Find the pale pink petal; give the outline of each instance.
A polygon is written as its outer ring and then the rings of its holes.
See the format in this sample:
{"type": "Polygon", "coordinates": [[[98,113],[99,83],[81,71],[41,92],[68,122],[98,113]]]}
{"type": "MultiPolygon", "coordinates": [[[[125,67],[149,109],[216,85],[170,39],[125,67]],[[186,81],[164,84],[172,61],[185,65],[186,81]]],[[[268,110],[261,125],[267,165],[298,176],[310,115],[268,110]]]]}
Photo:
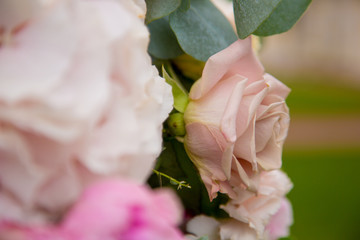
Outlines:
{"type": "Polygon", "coordinates": [[[274,136],[271,136],[264,149],[263,149],[257,153],[257,161],[260,166],[265,170],[272,170],[281,168],[282,163],[281,158],[282,160],[282,144],[278,144],[274,136]]]}
{"type": "Polygon", "coordinates": [[[259,108],[261,103],[265,97],[268,90],[265,86],[266,86],[264,82],[263,81],[259,81],[249,85],[245,90],[245,92],[242,100],[238,110],[237,121],[236,125],[237,129],[237,136],[241,136],[241,134],[245,131],[249,124],[252,119],[254,118],[258,108],[259,108]],[[264,88],[258,89],[258,88],[262,86],[264,88]],[[252,91],[257,91],[255,92],[252,91]]]}
{"type": "Polygon", "coordinates": [[[274,126],[276,122],[278,122],[279,117],[277,116],[273,116],[275,117],[269,117],[265,119],[259,120],[256,123],[255,138],[255,142],[256,152],[259,152],[263,150],[272,137],[273,136],[273,132],[268,130],[270,129],[274,129],[274,126]]]}
{"type": "Polygon", "coordinates": [[[86,1],[82,0],[60,1],[42,1],[41,7],[34,9],[28,3],[20,6],[17,0],[11,2],[6,0],[0,3],[6,13],[0,16],[0,120],[0,154],[0,174],[1,178],[0,201],[5,204],[1,206],[0,220],[4,218],[26,222],[49,222],[60,218],[79,195],[81,191],[91,183],[100,179],[115,176],[127,177],[139,182],[144,182],[150,174],[157,156],[161,153],[162,131],[162,124],[172,108],[171,89],[159,75],[157,70],[151,64],[151,59],[147,52],[149,33],[138,13],[144,13],[145,2],[133,1],[86,1]],[[10,28],[11,37],[4,40],[4,28],[10,28]]]}
{"type": "Polygon", "coordinates": [[[257,170],[256,156],[255,141],[255,118],[253,118],[249,123],[248,127],[246,129],[243,133],[237,140],[235,144],[234,150],[234,154],[236,158],[243,159],[251,163],[254,170],[257,170]]]}
{"type": "Polygon", "coordinates": [[[263,68],[259,61],[255,56],[252,51],[251,46],[251,38],[248,38],[244,40],[239,40],[235,42],[227,48],[223,50],[209,58],[207,62],[203,71],[202,78],[194,84],[190,93],[190,98],[195,100],[200,98],[209,92],[225,75],[229,77],[230,76],[237,74],[249,79],[250,82],[260,79],[263,73],[263,68]]]}
{"type": "Polygon", "coordinates": [[[223,152],[222,159],[221,157],[221,162],[222,168],[228,180],[230,180],[231,177],[232,163],[234,159],[236,162],[236,158],[234,158],[233,153],[234,147],[234,143],[228,143],[228,144],[225,148],[223,152]]]}
{"type": "MultiPolygon", "coordinates": [[[[15,28],[24,23],[28,20],[41,8],[40,1],[36,0],[31,1],[13,0],[2,0],[0,3],[0,29],[3,27],[8,34],[15,28]]],[[[0,42],[3,40],[4,42],[4,37],[0,42]]]]}
{"type": "Polygon", "coordinates": [[[291,203],[285,198],[283,198],[281,202],[281,206],[277,213],[271,217],[270,221],[266,227],[266,230],[268,234],[269,238],[269,240],[276,240],[282,237],[287,237],[289,234],[289,228],[293,223],[293,216],[291,203]]]}
{"type": "Polygon", "coordinates": [[[250,224],[248,225],[255,230],[259,239],[265,236],[265,228],[272,216],[277,213],[281,206],[282,199],[288,192],[291,189],[292,185],[287,176],[282,172],[278,170],[268,172],[262,172],[260,176],[260,180],[258,188],[258,192],[251,192],[243,188],[235,188],[236,194],[236,198],[232,198],[226,205],[221,206],[231,217],[239,221],[250,224]]]}
{"type": "Polygon", "coordinates": [[[280,96],[283,100],[284,99],[287,97],[291,90],[285,84],[281,82],[277,79],[271,75],[266,73],[265,75],[264,73],[264,78],[266,82],[269,86],[269,94],[272,94],[280,96]]]}
{"type": "MultiPolygon", "coordinates": [[[[32,164],[32,158],[25,139],[20,136],[15,132],[10,130],[1,129],[0,142],[0,177],[2,192],[4,188],[5,190],[13,192],[11,197],[16,199],[14,204],[24,204],[24,208],[31,208],[35,197],[34,192],[36,192],[45,176],[39,167],[32,164]],[[23,186],[28,186],[25,188],[21,187],[23,186]]],[[[10,211],[13,207],[9,205],[9,211],[4,210],[0,212],[2,216],[0,217],[5,217],[18,216],[19,214],[15,212],[14,214],[10,211]]],[[[0,196],[0,198],[8,198],[3,192],[0,196]]],[[[16,220],[20,222],[21,218],[16,220]]]]}
{"type": "Polygon", "coordinates": [[[70,7],[65,1],[53,11],[44,13],[42,16],[37,18],[19,33],[13,37],[12,44],[1,47],[0,56],[0,95],[4,102],[5,101],[12,103],[26,97],[35,97],[43,95],[60,83],[62,77],[71,63],[71,56],[74,54],[76,46],[76,32],[74,28],[67,27],[73,23],[73,17],[66,9],[70,7]],[[27,81],[22,81],[25,75],[27,81]]]}
{"type": "MultiPolygon", "coordinates": [[[[240,105],[247,80],[244,77],[244,80],[240,80],[235,86],[231,92],[227,104],[225,108],[225,111],[221,120],[220,127],[221,130],[228,142],[230,142],[234,143],[236,140],[237,135],[236,130],[236,121],[240,105]]],[[[242,77],[240,76],[235,75],[236,79],[242,77]]]]}
{"type": "Polygon", "coordinates": [[[207,216],[205,215],[198,215],[193,218],[187,223],[186,227],[186,231],[191,234],[195,235],[197,239],[204,236],[208,237],[209,240],[218,240],[220,236],[219,233],[219,227],[220,223],[215,219],[207,216]]]}
{"type": "MultiPolygon", "coordinates": [[[[288,88],[270,75],[264,74],[264,70],[251,48],[251,38],[243,40],[237,41],[227,48],[209,58],[204,68],[202,77],[192,87],[190,91],[190,101],[184,115],[187,133],[184,140],[185,147],[190,158],[198,169],[209,193],[211,199],[216,195],[216,191],[220,191],[226,187],[227,191],[233,195],[236,188],[240,188],[247,191],[258,191],[259,171],[281,168],[281,159],[282,147],[287,134],[289,124],[288,109],[285,103],[285,99],[289,92],[288,88]]],[[[264,224],[256,218],[257,229],[264,224]]],[[[268,218],[268,214],[262,218],[268,218]]]]}
{"type": "Polygon", "coordinates": [[[222,134],[210,130],[208,126],[198,123],[187,124],[186,128],[188,133],[185,137],[185,141],[187,142],[186,149],[189,154],[193,156],[193,160],[195,165],[201,169],[205,169],[212,173],[214,179],[225,180],[227,179],[225,175],[222,170],[221,164],[222,154],[223,154],[222,149],[221,143],[217,142],[216,137],[222,134]],[[196,129],[197,133],[201,134],[192,134],[196,132],[192,129],[196,129]]]}
{"type": "Polygon", "coordinates": [[[220,232],[221,240],[225,240],[229,239],[234,240],[258,240],[258,238],[255,231],[246,224],[235,220],[229,220],[227,221],[223,221],[220,227],[220,232]]]}
{"type": "Polygon", "coordinates": [[[222,117],[229,102],[230,93],[231,93],[237,84],[246,84],[246,79],[239,75],[235,75],[222,81],[218,83],[216,87],[201,99],[195,101],[191,101],[188,105],[185,113],[184,118],[186,124],[190,123],[193,121],[198,121],[200,120],[205,123],[210,123],[214,125],[220,125],[221,123],[222,117]]]}
{"type": "MultiPolygon", "coordinates": [[[[257,185],[254,180],[252,176],[253,175],[248,174],[244,168],[243,165],[244,163],[242,162],[240,163],[241,160],[234,160],[236,168],[236,173],[237,173],[239,178],[241,181],[241,183],[245,184],[246,188],[247,188],[252,191],[256,191],[257,187],[257,185]]],[[[235,186],[239,187],[242,185],[238,183],[237,184],[233,184],[233,186],[235,186]]],[[[233,177],[231,180],[231,182],[235,182],[233,177]]]]}

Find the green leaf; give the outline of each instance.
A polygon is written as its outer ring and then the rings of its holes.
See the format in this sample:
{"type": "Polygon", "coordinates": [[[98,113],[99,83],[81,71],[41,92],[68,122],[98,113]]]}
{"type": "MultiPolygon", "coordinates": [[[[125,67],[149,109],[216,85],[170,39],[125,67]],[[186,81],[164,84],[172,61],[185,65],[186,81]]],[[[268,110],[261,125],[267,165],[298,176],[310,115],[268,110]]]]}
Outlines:
{"type": "Polygon", "coordinates": [[[180,6],[181,0],[144,0],[146,1],[147,11],[145,21],[146,25],[153,21],[161,18],[168,15],[174,11],[180,6]]]}
{"type": "Polygon", "coordinates": [[[148,26],[150,33],[150,43],[148,49],[149,53],[157,58],[162,59],[171,59],[181,55],[184,53],[180,47],[176,38],[172,30],[169,25],[169,22],[167,17],[151,22],[148,26]]]}
{"type": "Polygon", "coordinates": [[[166,71],[164,67],[162,68],[163,76],[168,84],[171,85],[172,89],[172,92],[174,100],[174,108],[181,113],[184,113],[189,101],[187,92],[183,87],[181,83],[175,78],[171,78],[167,72],[166,71]]]}
{"type": "Polygon", "coordinates": [[[191,185],[193,192],[189,191],[183,191],[180,193],[180,197],[186,201],[192,202],[195,195],[197,194],[200,201],[200,205],[197,210],[200,210],[201,213],[218,218],[227,218],[230,216],[223,210],[219,206],[226,203],[229,199],[227,195],[219,193],[217,198],[210,202],[209,196],[204,184],[202,181],[196,168],[189,158],[182,143],[172,140],[172,146],[174,151],[178,162],[180,167],[188,177],[186,181],[191,185]],[[181,194],[190,193],[190,196],[181,194]]]}
{"type": "Polygon", "coordinates": [[[303,13],[307,8],[311,2],[311,0],[282,0],[280,3],[272,13],[269,18],[264,21],[254,33],[256,35],[263,36],[267,36],[284,32],[288,31],[297,21],[303,13]]]}
{"type": "Polygon", "coordinates": [[[222,50],[227,47],[232,43],[238,39],[230,24],[218,9],[208,0],[192,0],[190,4],[190,8],[188,8],[187,1],[183,1],[180,7],[170,15],[170,25],[173,30],[182,49],[188,54],[201,61],[205,61],[212,55],[222,50]]]}
{"type": "Polygon", "coordinates": [[[267,36],[284,32],[291,28],[301,16],[312,0],[238,0],[234,0],[234,9],[235,21],[238,35],[242,40],[251,34],[262,36],[267,36]]]}
{"type": "Polygon", "coordinates": [[[151,187],[156,188],[161,186],[165,186],[173,188],[182,201],[186,211],[193,215],[204,214],[218,218],[230,217],[224,210],[219,208],[219,205],[224,204],[228,201],[228,197],[221,193],[217,198],[210,202],[207,191],[202,181],[196,168],[187,155],[183,144],[175,140],[164,139],[164,150],[158,158],[157,166],[157,170],[166,174],[176,179],[190,184],[191,188],[182,188],[181,191],[177,191],[177,186],[172,185],[169,181],[165,179],[161,180],[155,173],[151,175],[148,181],[151,187]]]}
{"type": "Polygon", "coordinates": [[[191,185],[191,189],[187,188],[182,188],[181,191],[177,191],[177,186],[172,185],[167,179],[163,179],[159,178],[156,174],[152,174],[148,181],[149,184],[154,188],[164,186],[173,188],[179,196],[183,203],[186,209],[196,215],[201,213],[201,189],[203,188],[202,183],[195,168],[191,162],[186,156],[185,150],[184,150],[179,143],[178,145],[176,140],[164,140],[164,144],[165,150],[161,154],[158,159],[158,170],[176,179],[181,181],[185,181],[191,185]]]}
{"type": "Polygon", "coordinates": [[[234,0],[234,6],[233,4],[234,9],[235,21],[238,35],[242,40],[251,34],[267,19],[276,7],[280,2],[282,0],[234,0]]]}

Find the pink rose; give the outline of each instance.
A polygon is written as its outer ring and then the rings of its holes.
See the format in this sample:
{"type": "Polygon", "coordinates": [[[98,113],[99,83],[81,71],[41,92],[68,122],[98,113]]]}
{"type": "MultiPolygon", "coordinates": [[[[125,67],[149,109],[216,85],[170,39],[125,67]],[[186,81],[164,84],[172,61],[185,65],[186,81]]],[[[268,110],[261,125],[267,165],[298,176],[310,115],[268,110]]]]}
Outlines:
{"type": "Polygon", "coordinates": [[[99,179],[111,176],[127,177],[138,182],[144,182],[150,174],[156,158],[161,151],[162,137],[162,123],[172,108],[171,87],[160,77],[147,52],[149,33],[143,21],[145,1],[114,0],[104,1],[68,0],[58,1],[39,1],[24,18],[16,17],[27,11],[22,4],[2,5],[7,1],[0,3],[1,10],[8,13],[0,16],[0,202],[0,219],[15,220],[25,222],[44,222],[58,219],[75,200],[86,186],[99,179]]]}
{"type": "Polygon", "coordinates": [[[28,240],[43,240],[47,239],[62,240],[100,240],[104,239],[111,240],[182,240],[183,236],[176,226],[180,223],[182,214],[181,206],[175,194],[169,190],[164,189],[153,191],[147,188],[131,182],[119,180],[107,180],[95,184],[86,190],[75,205],[70,211],[59,226],[42,226],[24,227],[3,223],[0,227],[0,238],[6,236],[11,236],[15,239],[28,240]]]}
{"type": "Polygon", "coordinates": [[[185,236],[190,240],[197,240],[203,236],[207,236],[209,240],[219,240],[220,236],[219,231],[220,222],[218,221],[214,218],[204,215],[197,215],[189,221],[188,221],[186,226],[186,230],[189,234],[185,236]]]}
{"type": "Polygon", "coordinates": [[[253,190],[256,190],[256,173],[262,170],[277,169],[281,167],[281,161],[282,147],[287,133],[289,122],[288,109],[284,101],[290,90],[283,84],[269,74],[265,74],[262,66],[252,50],[251,45],[251,37],[244,40],[239,40],[224,50],[210,57],[205,66],[202,77],[192,87],[190,93],[190,101],[184,116],[186,126],[185,147],[189,156],[199,170],[201,176],[206,186],[211,200],[215,197],[218,191],[228,194],[232,198],[235,194],[231,187],[242,185],[253,190]]]}
{"type": "Polygon", "coordinates": [[[240,188],[235,189],[237,196],[235,199],[231,199],[227,204],[221,207],[233,218],[239,221],[246,223],[256,231],[258,237],[261,238],[266,235],[265,228],[267,228],[271,236],[276,236],[286,232],[286,230],[291,223],[292,216],[287,213],[292,210],[286,209],[281,209],[284,200],[284,196],[289,192],[292,187],[292,184],[286,174],[279,170],[274,170],[267,172],[265,171],[261,173],[260,178],[258,192],[256,193],[240,188]],[[269,227],[266,226],[270,223],[269,227]]]}
{"type": "Polygon", "coordinates": [[[279,210],[271,217],[270,221],[266,226],[266,231],[268,235],[269,240],[276,240],[279,238],[283,237],[287,237],[289,234],[289,228],[293,223],[293,216],[291,203],[285,198],[283,198],[281,202],[281,205],[279,210]]]}
{"type": "Polygon", "coordinates": [[[260,177],[258,193],[251,192],[247,190],[239,188],[235,189],[237,195],[237,199],[231,199],[227,204],[221,207],[230,215],[230,218],[217,220],[207,216],[199,215],[190,220],[187,225],[187,230],[190,234],[187,239],[196,239],[202,236],[208,236],[210,240],[226,240],[230,239],[237,240],[256,240],[260,239],[273,240],[289,235],[289,228],[293,221],[291,205],[285,196],[292,187],[292,184],[284,172],[277,170],[266,172],[262,172],[260,177]]]}
{"type": "Polygon", "coordinates": [[[250,228],[248,224],[238,221],[234,219],[225,219],[217,220],[211,217],[203,215],[196,216],[187,223],[187,232],[191,233],[185,236],[190,240],[196,240],[203,236],[207,236],[209,240],[258,240],[256,233],[254,229],[250,228]]]}
{"type": "Polygon", "coordinates": [[[242,222],[234,220],[235,219],[229,219],[231,220],[226,220],[221,223],[220,230],[221,240],[225,240],[229,239],[234,240],[263,240],[262,238],[258,238],[255,231],[246,224],[242,222]]]}

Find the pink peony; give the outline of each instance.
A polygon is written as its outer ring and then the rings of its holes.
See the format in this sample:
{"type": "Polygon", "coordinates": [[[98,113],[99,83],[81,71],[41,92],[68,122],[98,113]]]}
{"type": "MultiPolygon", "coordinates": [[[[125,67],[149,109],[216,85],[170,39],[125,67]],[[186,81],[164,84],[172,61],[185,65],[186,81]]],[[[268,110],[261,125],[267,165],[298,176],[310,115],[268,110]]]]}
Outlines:
{"type": "Polygon", "coordinates": [[[149,189],[137,185],[133,183],[120,181],[109,180],[94,185],[84,193],[75,206],[67,215],[61,227],[62,231],[77,237],[73,239],[95,240],[102,239],[146,240],[149,239],[166,240],[171,239],[175,240],[182,239],[180,232],[176,227],[181,221],[181,206],[176,197],[172,192],[163,189],[153,192],[149,189]]]}
{"type": "Polygon", "coordinates": [[[182,234],[176,227],[181,221],[181,206],[173,192],[164,189],[153,191],[145,187],[128,181],[114,180],[106,180],[93,185],[85,191],[73,208],[72,208],[59,226],[42,226],[24,227],[3,223],[0,227],[0,239],[10,237],[15,240],[43,240],[47,239],[60,240],[153,240],[179,240],[183,239],[182,234]]]}
{"type": "Polygon", "coordinates": [[[0,17],[0,219],[15,220],[25,222],[44,222],[57,220],[76,199],[86,186],[99,179],[111,176],[126,177],[142,183],[149,175],[155,160],[161,150],[162,137],[162,124],[172,107],[171,89],[159,75],[147,53],[149,34],[143,22],[145,4],[143,0],[111,0],[107,1],[65,0],[38,1],[27,8],[15,1],[6,0],[0,2],[1,12],[8,12],[0,17]]]}
{"type": "Polygon", "coordinates": [[[235,193],[231,187],[242,185],[252,190],[256,190],[256,176],[259,171],[281,168],[281,161],[282,147],[287,134],[289,119],[288,109],[284,101],[290,90],[283,84],[269,74],[264,74],[264,69],[256,57],[251,47],[251,37],[244,40],[239,40],[224,50],[210,57],[205,66],[202,77],[192,87],[190,93],[190,101],[184,116],[186,126],[185,147],[189,156],[197,167],[206,186],[211,200],[215,197],[218,191],[228,193],[230,197],[234,197],[235,193]]]}
{"type": "Polygon", "coordinates": [[[277,233],[279,227],[282,231],[290,225],[289,220],[292,216],[289,216],[285,219],[282,214],[283,210],[279,211],[282,207],[284,196],[289,192],[292,187],[292,184],[286,174],[279,170],[274,170],[267,172],[262,172],[260,178],[258,193],[254,193],[240,188],[236,188],[237,198],[235,199],[231,199],[227,204],[221,207],[233,218],[239,221],[246,223],[256,231],[258,238],[261,238],[266,235],[265,229],[269,223],[272,224],[268,228],[271,234],[275,236],[277,233]],[[276,214],[281,214],[277,218],[276,214]]]}

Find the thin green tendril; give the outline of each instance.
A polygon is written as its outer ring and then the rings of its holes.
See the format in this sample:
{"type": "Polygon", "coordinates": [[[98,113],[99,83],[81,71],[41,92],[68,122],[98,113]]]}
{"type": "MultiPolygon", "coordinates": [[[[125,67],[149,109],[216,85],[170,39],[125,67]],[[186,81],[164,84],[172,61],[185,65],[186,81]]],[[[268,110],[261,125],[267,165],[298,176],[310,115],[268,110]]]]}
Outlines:
{"type": "Polygon", "coordinates": [[[179,186],[177,188],[178,190],[182,188],[183,187],[185,187],[191,189],[191,188],[190,184],[185,182],[186,181],[179,181],[165,174],[154,169],[153,168],[153,172],[159,176],[160,182],[161,180],[161,176],[169,179],[171,184],[179,186]]]}

